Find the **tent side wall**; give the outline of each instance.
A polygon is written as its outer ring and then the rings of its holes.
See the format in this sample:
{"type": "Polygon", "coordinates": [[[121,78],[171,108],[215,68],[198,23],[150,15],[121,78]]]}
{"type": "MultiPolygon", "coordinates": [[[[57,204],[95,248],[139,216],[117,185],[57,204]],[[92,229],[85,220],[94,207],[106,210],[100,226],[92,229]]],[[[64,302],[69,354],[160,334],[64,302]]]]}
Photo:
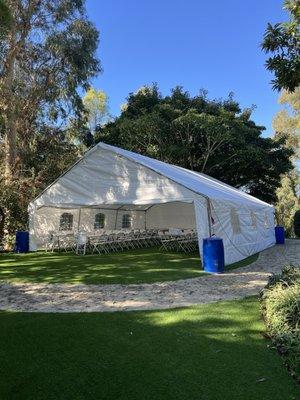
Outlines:
{"type": "Polygon", "coordinates": [[[254,208],[247,206],[242,206],[234,203],[217,201],[211,201],[212,225],[212,234],[221,237],[223,240],[225,251],[225,264],[227,265],[241,260],[259,252],[275,244],[275,230],[274,209],[271,207],[254,208]]]}

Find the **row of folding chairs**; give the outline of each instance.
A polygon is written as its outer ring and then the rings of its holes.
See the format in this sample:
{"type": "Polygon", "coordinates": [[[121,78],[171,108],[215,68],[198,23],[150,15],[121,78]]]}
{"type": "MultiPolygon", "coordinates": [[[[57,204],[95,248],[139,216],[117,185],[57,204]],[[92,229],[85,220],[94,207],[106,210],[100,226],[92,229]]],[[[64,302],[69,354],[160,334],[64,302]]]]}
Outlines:
{"type": "Polygon", "coordinates": [[[198,248],[198,241],[197,234],[195,233],[186,233],[188,234],[178,235],[167,235],[163,238],[161,240],[161,245],[160,250],[170,251],[182,252],[186,253],[191,252],[195,252],[198,248]]]}
{"type": "Polygon", "coordinates": [[[100,236],[90,236],[88,242],[88,249],[93,253],[103,253],[118,252],[131,249],[135,249],[156,246],[161,243],[160,237],[158,236],[157,232],[153,231],[131,231],[127,233],[121,232],[110,234],[103,234],[100,236]]]}
{"type": "Polygon", "coordinates": [[[191,252],[197,250],[197,235],[191,230],[189,234],[175,235],[169,234],[167,230],[156,230],[151,230],[112,231],[104,231],[100,234],[96,235],[88,235],[87,233],[69,234],[58,234],[52,233],[46,242],[46,251],[73,251],[77,253],[82,252],[84,255],[86,252],[93,253],[103,253],[118,252],[126,250],[157,246],[161,245],[161,249],[169,251],[176,251],[191,252]]]}
{"type": "Polygon", "coordinates": [[[78,253],[81,248],[83,253],[87,252],[96,253],[107,253],[139,248],[156,246],[161,244],[161,239],[156,230],[149,230],[145,231],[137,230],[127,232],[121,231],[104,231],[100,234],[96,235],[82,235],[82,232],[77,234],[64,234],[66,235],[51,233],[47,239],[45,247],[47,251],[75,251],[78,253]],[[86,236],[86,240],[82,240],[84,236],[86,236]]]}
{"type": "Polygon", "coordinates": [[[73,235],[75,234],[69,234],[63,235],[50,233],[49,237],[46,240],[46,242],[45,247],[46,251],[55,251],[53,250],[62,251],[75,251],[77,245],[77,241],[75,236],[73,235]]]}

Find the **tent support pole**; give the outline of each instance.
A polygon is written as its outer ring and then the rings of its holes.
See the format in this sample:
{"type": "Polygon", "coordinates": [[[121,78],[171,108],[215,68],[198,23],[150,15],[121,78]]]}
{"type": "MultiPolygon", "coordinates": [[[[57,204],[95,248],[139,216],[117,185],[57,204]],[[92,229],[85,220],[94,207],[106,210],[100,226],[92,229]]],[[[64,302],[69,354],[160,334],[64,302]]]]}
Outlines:
{"type": "Polygon", "coordinates": [[[115,231],[117,227],[118,215],[119,210],[122,209],[123,205],[122,205],[116,209],[116,215],[114,229],[115,231]]]}
{"type": "Polygon", "coordinates": [[[208,221],[209,235],[210,238],[212,235],[212,217],[211,206],[209,198],[206,198],[207,202],[208,221]]]}
{"type": "Polygon", "coordinates": [[[119,209],[117,209],[116,211],[116,215],[114,229],[115,231],[117,226],[118,215],[119,209]]]}
{"type": "Polygon", "coordinates": [[[78,222],[77,227],[77,231],[78,233],[80,229],[81,217],[81,208],[79,208],[78,222]]]}

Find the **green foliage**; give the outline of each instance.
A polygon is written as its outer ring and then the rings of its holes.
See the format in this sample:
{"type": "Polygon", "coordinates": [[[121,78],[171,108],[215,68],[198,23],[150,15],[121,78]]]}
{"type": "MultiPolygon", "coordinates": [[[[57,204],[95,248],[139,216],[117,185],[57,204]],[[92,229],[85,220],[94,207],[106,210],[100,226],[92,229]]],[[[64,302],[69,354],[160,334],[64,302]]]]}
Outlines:
{"type": "MultiPolygon", "coordinates": [[[[69,143],[66,139],[64,132],[56,129],[50,129],[44,126],[32,139],[29,147],[20,150],[20,157],[22,161],[22,168],[16,179],[6,182],[3,171],[0,167],[0,209],[2,210],[4,219],[2,227],[0,223],[0,246],[4,244],[10,249],[14,241],[14,235],[16,230],[27,229],[27,225],[28,215],[27,210],[28,204],[35,196],[55,179],[73,163],[74,163],[78,156],[78,151],[76,146],[69,143]]],[[[0,145],[0,165],[3,169],[4,150],[0,145]]]]}
{"type": "Polygon", "coordinates": [[[296,87],[300,85],[300,32],[299,28],[300,20],[300,0],[285,0],[285,9],[288,11],[290,18],[289,22],[283,23],[278,23],[274,25],[268,24],[262,45],[263,50],[267,53],[274,53],[266,62],[267,69],[275,73],[275,78],[272,82],[274,89],[279,90],[284,89],[293,92],[296,87]]]}
{"type": "Polygon", "coordinates": [[[294,231],[296,236],[299,237],[300,237],[300,210],[297,210],[294,215],[294,231]]]}
{"type": "Polygon", "coordinates": [[[103,91],[94,89],[90,87],[83,98],[83,102],[85,109],[87,112],[89,127],[91,132],[94,132],[97,126],[104,122],[104,118],[108,116],[108,100],[107,96],[103,91]]]}
{"type": "Polygon", "coordinates": [[[5,0],[0,0],[0,37],[5,35],[8,31],[11,26],[12,22],[12,16],[8,7],[5,0]]]}
{"type": "Polygon", "coordinates": [[[293,217],[295,212],[300,206],[299,192],[300,188],[300,179],[297,160],[299,160],[300,142],[300,89],[298,86],[293,93],[283,90],[279,98],[279,103],[285,107],[277,113],[273,120],[273,127],[275,131],[275,139],[284,138],[286,141],[286,146],[293,148],[294,153],[291,157],[294,167],[291,171],[281,177],[281,183],[276,192],[277,200],[275,205],[276,211],[277,222],[285,227],[288,236],[294,236],[293,221],[293,217]]]}
{"type": "Polygon", "coordinates": [[[275,116],[272,123],[276,138],[282,137],[286,138],[286,144],[294,149],[294,154],[293,158],[295,161],[299,159],[300,153],[300,87],[298,87],[291,93],[283,90],[279,98],[279,102],[283,107],[275,116]]]}
{"type": "MultiPolygon", "coordinates": [[[[15,66],[13,77],[13,83],[15,90],[13,94],[16,103],[15,118],[22,118],[21,111],[28,115],[26,119],[35,118],[31,122],[40,121],[56,121],[74,112],[80,113],[83,108],[81,97],[78,92],[79,87],[87,88],[91,77],[95,76],[100,70],[100,65],[95,55],[98,43],[98,32],[91,22],[87,19],[84,6],[85,1],[55,0],[48,0],[32,3],[28,1],[15,0],[8,3],[10,12],[16,16],[13,27],[14,31],[9,33],[14,46],[15,59],[12,60],[15,66]],[[27,102],[30,97],[31,103],[27,102]]],[[[8,37],[4,37],[2,41],[3,49],[2,59],[0,63],[1,78],[3,82],[8,72],[6,63],[12,59],[11,45],[8,37]]],[[[4,84],[0,89],[7,95],[4,84]]]]}
{"type": "Polygon", "coordinates": [[[298,193],[300,181],[299,175],[296,169],[295,169],[290,172],[282,176],[281,181],[281,185],[276,191],[277,200],[275,204],[276,218],[278,224],[284,226],[286,234],[289,238],[294,236],[294,228],[293,219],[295,211],[299,208],[300,204],[298,193]]]}
{"type": "Polygon", "coordinates": [[[283,270],[281,275],[271,277],[269,284],[262,294],[262,304],[264,317],[271,337],[280,352],[285,358],[285,362],[291,373],[296,379],[300,381],[300,267],[287,266],[283,270]]]}
{"type": "Polygon", "coordinates": [[[95,140],[109,143],[186,168],[205,173],[236,187],[245,189],[251,194],[269,202],[276,200],[275,191],[280,182],[280,174],[287,172],[293,167],[289,159],[293,153],[291,149],[285,147],[285,137],[280,137],[275,139],[263,138],[261,134],[264,128],[256,125],[250,118],[251,110],[247,109],[242,111],[231,95],[226,100],[209,100],[204,90],[194,97],[180,87],[174,88],[169,96],[163,97],[155,84],[150,87],[143,87],[135,93],[130,93],[119,117],[103,126],[98,128],[95,135],[95,140]]]}

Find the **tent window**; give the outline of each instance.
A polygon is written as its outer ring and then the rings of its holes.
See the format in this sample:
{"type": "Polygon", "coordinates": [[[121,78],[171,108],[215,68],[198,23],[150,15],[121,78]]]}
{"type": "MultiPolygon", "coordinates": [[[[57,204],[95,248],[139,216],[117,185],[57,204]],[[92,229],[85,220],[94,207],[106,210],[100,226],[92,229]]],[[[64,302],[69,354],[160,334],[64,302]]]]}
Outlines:
{"type": "Polygon", "coordinates": [[[250,215],[251,217],[251,225],[253,229],[257,229],[257,218],[255,212],[251,211],[250,215]]]}
{"type": "Polygon", "coordinates": [[[231,224],[232,228],[234,234],[238,234],[241,233],[241,230],[239,218],[238,214],[235,208],[232,208],[231,211],[230,216],[231,220],[231,224]]]}
{"type": "Polygon", "coordinates": [[[94,226],[94,230],[103,229],[105,225],[105,215],[102,213],[98,213],[95,215],[94,226]]]}
{"type": "Polygon", "coordinates": [[[128,214],[124,214],[122,218],[122,228],[127,229],[132,227],[132,216],[128,214]]]}
{"type": "Polygon", "coordinates": [[[67,231],[72,230],[73,226],[73,214],[69,213],[63,213],[60,217],[60,223],[59,230],[62,231],[67,231]]]}

